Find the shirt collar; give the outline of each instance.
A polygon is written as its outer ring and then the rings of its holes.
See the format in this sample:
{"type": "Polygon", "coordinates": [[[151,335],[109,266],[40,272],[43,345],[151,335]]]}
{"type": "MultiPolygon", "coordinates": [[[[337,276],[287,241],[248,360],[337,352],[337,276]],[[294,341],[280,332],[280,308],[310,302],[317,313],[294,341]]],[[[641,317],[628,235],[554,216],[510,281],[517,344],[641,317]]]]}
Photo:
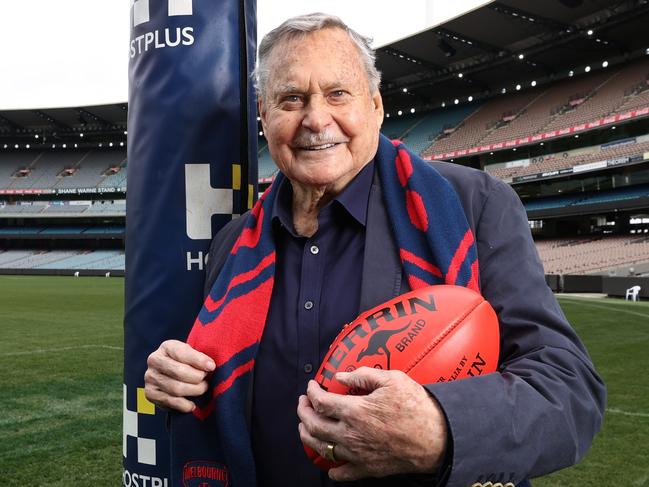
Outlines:
{"type": "Polygon", "coordinates": [[[366,225],[367,210],[370,191],[374,173],[374,162],[372,159],[360,172],[334,200],[339,202],[358,222],[364,226],[366,225]]]}
{"type": "MultiPolygon", "coordinates": [[[[336,202],[340,205],[359,223],[364,226],[366,226],[368,201],[374,173],[374,159],[367,164],[363,168],[345,188],[329,204],[336,202]]],[[[284,178],[278,190],[278,195],[274,202],[272,212],[272,219],[277,220],[292,233],[295,233],[292,220],[292,187],[288,178],[284,178]]]]}

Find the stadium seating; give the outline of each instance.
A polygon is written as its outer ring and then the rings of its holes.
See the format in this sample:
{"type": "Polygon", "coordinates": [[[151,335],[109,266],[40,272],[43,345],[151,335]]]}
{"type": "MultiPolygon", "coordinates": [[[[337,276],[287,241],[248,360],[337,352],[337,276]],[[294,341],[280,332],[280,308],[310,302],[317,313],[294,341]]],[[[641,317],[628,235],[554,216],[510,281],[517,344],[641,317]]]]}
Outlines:
{"type": "Polygon", "coordinates": [[[583,274],[601,272],[624,265],[631,265],[644,262],[649,262],[649,238],[645,236],[618,236],[616,237],[575,239],[576,240],[545,240],[537,241],[536,245],[545,268],[545,272],[549,274],[583,274]]]}
{"type": "Polygon", "coordinates": [[[546,131],[564,128],[605,117],[615,112],[625,103],[625,93],[626,89],[637,84],[646,78],[649,67],[649,60],[642,61],[628,65],[612,73],[608,79],[597,88],[595,92],[582,103],[572,110],[561,114],[543,129],[546,131]]]}
{"type": "Polygon", "coordinates": [[[42,213],[48,205],[48,202],[26,202],[22,204],[11,204],[0,206],[0,215],[3,216],[17,215],[36,214],[42,213]]]}
{"type": "Polygon", "coordinates": [[[640,108],[649,106],[649,74],[646,79],[641,83],[627,95],[624,102],[614,113],[625,113],[640,108]]]}
{"type": "Polygon", "coordinates": [[[126,210],[126,200],[116,200],[114,201],[106,201],[94,202],[85,212],[86,215],[99,214],[125,214],[126,210]]]}
{"type": "Polygon", "coordinates": [[[0,236],[14,236],[31,235],[35,235],[42,231],[44,227],[11,227],[7,228],[0,228],[0,236]]]}
{"type": "Polygon", "coordinates": [[[105,176],[103,180],[96,186],[99,188],[106,188],[110,187],[121,188],[127,188],[127,161],[125,161],[118,167],[118,171],[116,173],[105,176]]]}
{"type": "Polygon", "coordinates": [[[108,255],[101,259],[93,262],[86,265],[83,269],[91,269],[114,270],[125,270],[125,258],[123,253],[119,253],[117,254],[108,255]]]}
{"type": "Polygon", "coordinates": [[[593,148],[593,150],[572,155],[564,154],[556,154],[532,159],[528,165],[512,167],[508,167],[500,165],[485,166],[484,170],[496,178],[505,179],[539,173],[564,169],[587,163],[602,161],[625,157],[640,156],[649,150],[649,141],[646,142],[598,148],[593,148]]]}
{"type": "MultiPolygon", "coordinates": [[[[553,110],[558,110],[561,106],[569,105],[571,97],[581,93],[587,96],[607,79],[611,74],[603,72],[579,78],[565,80],[547,88],[524,109],[526,110],[513,120],[499,128],[495,129],[481,141],[485,144],[491,144],[515,139],[544,132],[547,128],[553,117],[561,118],[561,112],[553,114],[553,110]]],[[[561,128],[565,126],[562,121],[561,128]]]]}
{"type": "Polygon", "coordinates": [[[415,116],[408,114],[404,116],[399,116],[395,114],[388,118],[385,118],[382,128],[382,132],[390,139],[401,139],[405,133],[418,124],[426,116],[422,115],[415,115],[415,116]]]}
{"type": "Polygon", "coordinates": [[[126,153],[122,150],[92,150],[88,151],[58,150],[56,151],[30,152],[14,152],[3,154],[0,158],[0,189],[56,189],[106,187],[124,187],[126,178],[125,161],[126,153]],[[113,166],[121,169],[115,174],[106,175],[106,171],[113,166]],[[25,176],[19,178],[16,172],[25,168],[25,176]]]}
{"type": "Polygon", "coordinates": [[[524,204],[526,211],[531,211],[572,206],[589,205],[636,199],[638,198],[649,197],[649,185],[640,185],[635,187],[624,188],[587,194],[585,195],[581,194],[551,197],[533,201],[526,201],[524,204]]]}
{"type": "Polygon", "coordinates": [[[5,187],[12,179],[12,177],[17,170],[21,168],[25,168],[32,164],[35,158],[38,157],[38,153],[21,151],[23,152],[15,151],[9,152],[0,152],[0,186],[5,187]]]}
{"type": "Polygon", "coordinates": [[[18,265],[17,267],[15,264],[32,255],[36,252],[29,250],[8,250],[6,251],[0,251],[0,268],[12,268],[21,267],[18,265]]]}
{"type": "Polygon", "coordinates": [[[9,269],[81,269],[124,270],[125,266],[124,252],[120,250],[96,251],[62,250],[45,251],[41,250],[9,250],[0,252],[0,268],[9,269]]]}
{"type": "Polygon", "coordinates": [[[496,126],[505,114],[518,114],[540,95],[540,90],[532,90],[527,92],[491,99],[466,118],[454,131],[447,136],[438,139],[423,155],[427,156],[437,153],[478,146],[496,126]]]}
{"type": "Polygon", "coordinates": [[[462,120],[477,109],[481,105],[476,103],[455,106],[429,113],[418,118],[416,123],[411,126],[401,137],[405,144],[414,152],[420,154],[424,152],[442,132],[445,127],[450,126],[455,126],[462,120]]]}
{"type": "Polygon", "coordinates": [[[59,152],[41,152],[32,162],[28,167],[30,173],[23,177],[14,177],[8,187],[8,189],[41,189],[52,188],[57,182],[57,176],[64,168],[73,166],[79,162],[83,154],[70,151],[63,151],[59,152]]]}
{"type": "Polygon", "coordinates": [[[113,216],[121,216],[125,215],[126,209],[126,204],[125,200],[113,200],[111,201],[100,201],[92,202],[88,201],[71,203],[69,202],[60,201],[40,202],[22,202],[19,204],[7,204],[0,207],[0,216],[7,217],[14,216],[39,215],[53,215],[90,216],[94,215],[113,216]]]}
{"type": "Polygon", "coordinates": [[[423,155],[428,156],[435,154],[502,142],[546,132],[565,128],[592,121],[614,114],[621,114],[637,108],[649,106],[649,89],[647,89],[649,70],[649,59],[643,59],[614,70],[602,70],[577,77],[567,79],[544,88],[536,88],[520,93],[490,99],[476,112],[468,116],[449,136],[438,139],[423,155]]]}
{"type": "Polygon", "coordinates": [[[526,211],[531,211],[548,209],[553,208],[560,208],[572,205],[578,202],[582,197],[578,195],[573,195],[569,196],[556,196],[534,201],[526,202],[524,204],[526,211]]]}
{"type": "Polygon", "coordinates": [[[35,251],[34,253],[20,260],[13,263],[14,265],[2,266],[6,268],[17,268],[22,269],[37,268],[44,265],[53,264],[58,261],[62,260],[77,253],[77,251],[59,251],[55,252],[41,251],[35,251]]]}
{"type": "Polygon", "coordinates": [[[54,184],[53,188],[87,188],[96,187],[107,177],[103,174],[108,168],[114,166],[119,167],[124,161],[125,155],[123,152],[109,151],[92,151],[84,155],[84,156],[75,167],[76,171],[72,176],[62,177],[54,184]]]}
{"type": "Polygon", "coordinates": [[[115,225],[110,226],[38,226],[12,227],[0,228],[0,237],[7,236],[23,236],[28,237],[54,235],[77,235],[81,236],[90,235],[125,234],[125,226],[115,225]]]}
{"type": "Polygon", "coordinates": [[[635,199],[643,197],[649,197],[649,186],[644,186],[618,189],[594,194],[579,200],[573,205],[588,205],[635,199]]]}
{"type": "Polygon", "coordinates": [[[106,234],[125,234],[125,226],[114,225],[112,226],[99,226],[95,227],[95,226],[83,229],[82,232],[85,235],[92,235],[97,234],[101,235],[106,234]]]}
{"type": "Polygon", "coordinates": [[[72,204],[65,202],[59,201],[61,202],[54,202],[47,207],[46,208],[43,213],[46,214],[69,214],[73,215],[82,213],[90,207],[90,203],[82,204],[72,204]]]}
{"type": "Polygon", "coordinates": [[[34,268],[47,269],[79,269],[90,268],[87,266],[105,260],[106,258],[114,256],[115,251],[86,251],[86,252],[69,256],[69,257],[52,262],[34,266],[34,268]]]}

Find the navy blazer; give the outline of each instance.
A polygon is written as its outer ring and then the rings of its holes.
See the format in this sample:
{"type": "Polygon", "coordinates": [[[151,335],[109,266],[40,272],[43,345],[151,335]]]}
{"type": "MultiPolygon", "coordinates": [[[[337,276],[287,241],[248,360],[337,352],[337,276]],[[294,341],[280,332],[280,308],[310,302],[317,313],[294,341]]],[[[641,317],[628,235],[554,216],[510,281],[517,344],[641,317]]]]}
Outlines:
{"type": "MultiPolygon", "coordinates": [[[[566,319],[545,280],[543,268],[531,236],[526,213],[517,195],[507,184],[480,171],[453,164],[435,161],[430,163],[455,187],[476,240],[479,263],[481,292],[497,312],[500,324],[501,345],[498,372],[460,381],[430,384],[424,386],[440,403],[446,415],[453,446],[453,460],[447,483],[449,487],[468,487],[475,483],[495,482],[520,484],[524,479],[542,475],[578,462],[586,452],[602,423],[606,398],[606,390],[583,345],[566,319]]],[[[403,271],[382,197],[380,182],[375,171],[368,208],[362,287],[359,313],[409,290],[403,271]]],[[[206,275],[205,294],[209,291],[243,226],[244,217],[227,224],[213,239],[206,275]]],[[[392,485],[404,485],[403,479],[392,485]]],[[[392,482],[376,482],[382,486],[392,482]]]]}

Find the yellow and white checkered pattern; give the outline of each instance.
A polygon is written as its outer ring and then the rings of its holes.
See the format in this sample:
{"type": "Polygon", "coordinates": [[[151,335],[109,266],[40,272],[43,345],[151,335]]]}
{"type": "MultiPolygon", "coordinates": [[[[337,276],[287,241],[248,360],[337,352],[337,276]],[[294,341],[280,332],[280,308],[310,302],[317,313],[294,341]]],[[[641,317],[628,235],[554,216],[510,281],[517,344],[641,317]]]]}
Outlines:
{"type": "Polygon", "coordinates": [[[141,438],[138,434],[138,427],[139,415],[155,415],[155,405],[146,399],[144,388],[137,388],[137,411],[130,411],[127,406],[128,388],[124,383],[123,388],[123,456],[127,458],[127,439],[129,436],[137,438],[137,457],[139,464],[156,465],[156,440],[149,438],[141,438]]]}

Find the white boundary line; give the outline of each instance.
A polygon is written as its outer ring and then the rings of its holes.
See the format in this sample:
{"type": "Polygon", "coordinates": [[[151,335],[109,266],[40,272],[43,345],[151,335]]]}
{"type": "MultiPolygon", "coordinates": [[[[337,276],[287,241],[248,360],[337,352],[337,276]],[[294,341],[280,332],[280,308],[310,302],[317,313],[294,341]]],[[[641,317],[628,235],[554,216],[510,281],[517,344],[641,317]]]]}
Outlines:
{"type": "Polygon", "coordinates": [[[9,352],[5,353],[0,353],[0,357],[31,355],[47,353],[51,353],[74,350],[83,349],[95,349],[118,350],[122,351],[123,347],[110,346],[106,345],[80,345],[78,346],[74,346],[57,348],[47,349],[36,349],[28,351],[9,352]]]}
{"type": "Polygon", "coordinates": [[[560,301],[568,301],[577,302],[586,306],[602,309],[605,309],[611,311],[615,311],[629,314],[649,319],[649,314],[641,313],[640,312],[627,310],[616,306],[608,306],[601,304],[595,304],[588,301],[588,298],[581,298],[583,299],[575,298],[570,298],[560,297],[560,301]]]}
{"type": "Polygon", "coordinates": [[[634,412],[630,412],[622,410],[615,408],[607,408],[606,411],[608,413],[618,414],[626,416],[638,417],[649,418],[649,413],[634,412]]]}

